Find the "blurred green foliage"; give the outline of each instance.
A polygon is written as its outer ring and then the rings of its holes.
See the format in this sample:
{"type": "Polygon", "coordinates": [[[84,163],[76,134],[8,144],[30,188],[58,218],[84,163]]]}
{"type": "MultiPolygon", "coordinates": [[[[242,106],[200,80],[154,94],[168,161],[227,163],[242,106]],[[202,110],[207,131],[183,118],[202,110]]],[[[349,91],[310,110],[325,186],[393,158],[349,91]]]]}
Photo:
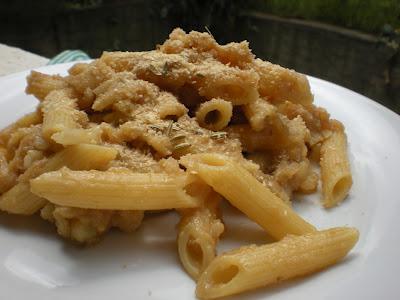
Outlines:
{"type": "Polygon", "coordinates": [[[298,0],[262,0],[262,1],[252,1],[252,8],[273,14],[288,17],[303,18],[303,19],[320,21],[373,33],[387,33],[386,31],[400,31],[400,0],[298,0]]]}

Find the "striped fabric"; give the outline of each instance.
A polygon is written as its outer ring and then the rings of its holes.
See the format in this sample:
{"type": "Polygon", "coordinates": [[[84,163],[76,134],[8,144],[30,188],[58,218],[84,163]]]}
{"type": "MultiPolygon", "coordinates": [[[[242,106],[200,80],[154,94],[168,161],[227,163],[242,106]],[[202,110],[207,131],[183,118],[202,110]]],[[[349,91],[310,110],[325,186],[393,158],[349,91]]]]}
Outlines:
{"type": "Polygon", "coordinates": [[[49,65],[58,64],[68,62],[85,60],[89,60],[90,58],[86,53],[80,50],[66,50],[49,60],[50,61],[46,64],[49,65]]]}

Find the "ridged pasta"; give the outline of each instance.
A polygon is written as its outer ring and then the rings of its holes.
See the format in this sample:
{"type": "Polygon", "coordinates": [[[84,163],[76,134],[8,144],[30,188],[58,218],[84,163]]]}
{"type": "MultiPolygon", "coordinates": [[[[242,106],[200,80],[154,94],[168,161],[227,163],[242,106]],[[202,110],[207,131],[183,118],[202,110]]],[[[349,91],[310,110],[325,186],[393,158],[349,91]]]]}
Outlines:
{"type": "Polygon", "coordinates": [[[230,121],[232,116],[232,112],[233,108],[231,103],[222,99],[213,99],[206,102],[202,103],[199,107],[196,112],[196,119],[199,124],[203,127],[214,131],[218,131],[224,129],[228,125],[230,121]]]}
{"type": "Polygon", "coordinates": [[[34,95],[36,98],[43,101],[49,93],[56,90],[65,89],[69,88],[69,86],[65,80],[61,76],[57,75],[49,75],[41,73],[33,70],[27,78],[27,86],[25,90],[26,93],[34,95]]]}
{"type": "Polygon", "coordinates": [[[82,123],[87,122],[86,118],[88,118],[84,112],[77,110],[76,100],[70,97],[69,93],[65,90],[57,90],[49,93],[46,97],[42,103],[43,121],[42,131],[43,133],[43,137],[50,141],[52,134],[65,130],[80,128],[82,123]]]}
{"type": "Polygon", "coordinates": [[[48,201],[31,193],[31,188],[28,180],[44,173],[59,169],[65,165],[73,169],[85,170],[96,169],[102,169],[112,160],[116,157],[118,151],[112,148],[102,146],[81,144],[79,145],[71,146],[59,152],[49,159],[33,165],[19,178],[19,182],[8,191],[0,196],[0,210],[6,211],[10,213],[28,215],[33,214],[43,207],[48,201]]]}
{"type": "Polygon", "coordinates": [[[197,279],[201,273],[209,264],[214,258],[216,254],[216,247],[220,236],[224,230],[224,226],[220,219],[219,204],[221,197],[213,191],[209,191],[202,189],[204,203],[200,208],[180,210],[181,215],[181,219],[178,225],[178,233],[177,240],[179,257],[182,264],[186,271],[193,279],[197,279]]]}
{"type": "Polygon", "coordinates": [[[102,140],[101,135],[102,135],[102,131],[100,127],[94,127],[87,129],[68,129],[55,133],[50,138],[57,143],[65,146],[81,144],[100,144],[102,140]]]}
{"type": "Polygon", "coordinates": [[[193,155],[182,159],[182,163],[188,168],[198,173],[199,176],[216,191],[225,197],[229,202],[247,215],[251,219],[258,223],[262,227],[273,237],[279,240],[290,234],[300,235],[315,231],[314,227],[299,216],[294,210],[275,195],[265,186],[254,178],[250,173],[241,166],[225,156],[211,153],[193,155]]]}
{"type": "Polygon", "coordinates": [[[341,131],[334,131],[329,138],[322,143],[321,150],[321,159],[320,163],[321,167],[322,189],[323,197],[323,205],[328,208],[329,208],[338,204],[345,199],[352,185],[352,178],[350,170],[350,166],[347,155],[347,142],[346,135],[341,131]]]}
{"type": "Polygon", "coordinates": [[[177,208],[187,208],[199,206],[199,201],[186,193],[184,189],[187,183],[186,176],[174,177],[159,173],[139,173],[127,171],[74,171],[64,168],[58,171],[48,172],[30,181],[31,187],[31,191],[35,194],[44,198],[55,204],[72,207],[98,209],[129,210],[153,210],[177,208]]]}
{"type": "Polygon", "coordinates": [[[268,103],[267,99],[259,98],[254,101],[244,106],[244,112],[247,118],[252,129],[257,132],[262,130],[269,125],[267,122],[275,122],[280,120],[274,120],[274,118],[277,118],[277,111],[276,107],[269,103],[268,103]]]}
{"type": "Polygon", "coordinates": [[[40,112],[39,111],[35,111],[33,112],[25,115],[18,119],[17,121],[10,125],[0,131],[0,145],[6,146],[12,134],[16,132],[19,128],[23,128],[38,124],[42,122],[42,116],[40,112]]]}
{"type": "Polygon", "coordinates": [[[359,234],[357,230],[353,228],[340,227],[312,233],[301,236],[289,236],[278,242],[261,246],[254,245],[240,248],[223,254],[217,257],[202,274],[197,284],[196,295],[201,299],[212,299],[230,295],[253,289],[307,274],[313,273],[338,262],[353,248],[357,241],[359,234]]]}
{"type": "Polygon", "coordinates": [[[31,193],[29,183],[18,183],[5,193],[0,196],[0,210],[8,212],[8,213],[26,215],[31,215],[35,213],[40,209],[47,203],[46,199],[38,196],[31,193]]]}
{"type": "Polygon", "coordinates": [[[289,101],[295,103],[299,103],[303,105],[307,105],[311,104],[313,100],[313,96],[310,90],[309,83],[305,75],[293,71],[260,59],[256,59],[253,63],[254,70],[258,73],[260,79],[259,90],[260,95],[267,98],[274,103],[289,101]]]}

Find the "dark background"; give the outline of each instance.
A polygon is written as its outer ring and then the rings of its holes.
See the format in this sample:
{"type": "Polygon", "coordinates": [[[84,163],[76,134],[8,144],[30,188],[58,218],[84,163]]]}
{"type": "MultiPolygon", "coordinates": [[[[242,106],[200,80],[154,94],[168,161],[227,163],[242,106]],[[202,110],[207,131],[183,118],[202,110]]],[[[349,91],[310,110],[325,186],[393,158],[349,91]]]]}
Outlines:
{"type": "Polygon", "coordinates": [[[342,85],[370,97],[400,114],[400,59],[399,54],[400,32],[400,0],[274,0],[244,1],[214,0],[171,1],[161,0],[54,0],[28,1],[13,0],[15,1],[0,1],[0,42],[46,56],[51,57],[66,49],[80,49],[97,58],[103,50],[125,50],[136,51],[154,49],[155,45],[163,42],[173,28],[180,27],[186,30],[205,30],[206,25],[219,43],[233,41],[248,40],[253,51],[257,56],[310,75],[316,76],[342,85]]]}

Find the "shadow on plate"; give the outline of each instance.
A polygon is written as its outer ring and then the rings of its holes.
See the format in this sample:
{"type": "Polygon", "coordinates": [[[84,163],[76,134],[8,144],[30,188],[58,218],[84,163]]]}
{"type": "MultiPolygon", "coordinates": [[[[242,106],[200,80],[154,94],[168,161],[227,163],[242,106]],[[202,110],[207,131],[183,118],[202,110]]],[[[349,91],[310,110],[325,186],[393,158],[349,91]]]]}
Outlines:
{"type": "Polygon", "coordinates": [[[4,230],[14,234],[19,234],[24,233],[34,235],[39,235],[43,237],[50,237],[56,234],[55,230],[53,225],[49,226],[49,223],[38,216],[37,215],[29,216],[14,215],[5,213],[1,213],[0,220],[0,230],[4,230]]]}
{"type": "Polygon", "coordinates": [[[99,243],[89,246],[80,246],[65,240],[62,249],[63,253],[73,264],[71,271],[79,277],[81,281],[90,280],[95,280],[100,277],[114,276],[118,273],[132,271],[148,272],[152,270],[155,272],[162,270],[165,265],[173,265],[176,267],[180,265],[176,248],[176,233],[175,226],[178,221],[177,215],[173,212],[146,215],[142,225],[136,232],[130,234],[121,232],[116,230],[110,230],[99,243]]]}
{"type": "Polygon", "coordinates": [[[221,238],[220,244],[220,248],[224,251],[244,245],[255,244],[259,245],[268,243],[273,242],[273,239],[257,224],[248,219],[244,214],[234,207],[226,203],[222,204],[223,214],[223,219],[225,227],[225,230],[221,238]]]}
{"type": "MultiPolygon", "coordinates": [[[[30,244],[39,261],[45,259],[48,264],[47,269],[40,268],[38,264],[33,264],[29,258],[24,260],[25,265],[36,272],[38,270],[50,278],[57,279],[60,285],[71,282],[82,284],[93,282],[121,275],[139,272],[145,277],[150,279],[154,276],[166,276],[165,272],[172,272],[190,280],[185,274],[180,264],[177,252],[176,239],[176,225],[179,220],[178,214],[174,212],[147,214],[141,227],[135,232],[131,234],[124,233],[114,230],[106,234],[100,242],[91,246],[80,246],[64,240],[56,234],[54,225],[48,223],[37,216],[32,217],[8,215],[4,214],[0,219],[0,230],[6,230],[24,240],[25,236],[31,237],[30,244]],[[55,270],[57,266],[61,266],[64,271],[55,270]]],[[[247,217],[229,205],[223,204],[223,215],[226,231],[222,237],[218,249],[218,253],[244,245],[253,244],[265,244],[273,241],[256,223],[249,221],[247,217]]],[[[283,289],[296,285],[298,281],[309,280],[318,274],[301,280],[292,281],[246,294],[245,298],[233,298],[237,299],[254,299],[262,295],[272,295],[279,292],[283,289]]],[[[15,259],[20,260],[22,255],[17,255],[15,259]]]]}

